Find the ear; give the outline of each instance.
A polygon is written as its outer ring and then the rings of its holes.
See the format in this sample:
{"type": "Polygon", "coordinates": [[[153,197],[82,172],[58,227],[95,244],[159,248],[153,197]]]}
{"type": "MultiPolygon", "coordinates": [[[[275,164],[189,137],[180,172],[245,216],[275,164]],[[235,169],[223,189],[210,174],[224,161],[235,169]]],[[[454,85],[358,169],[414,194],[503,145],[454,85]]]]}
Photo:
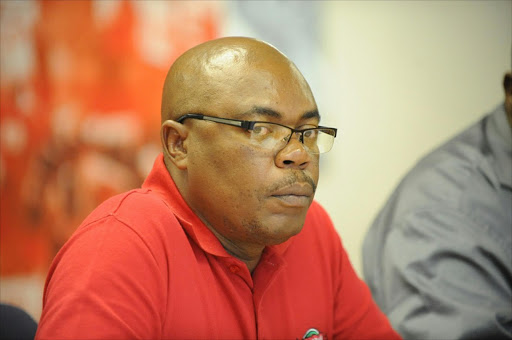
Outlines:
{"type": "Polygon", "coordinates": [[[161,136],[164,155],[165,157],[175,164],[178,169],[183,170],[187,168],[187,149],[185,145],[185,142],[188,135],[188,129],[182,124],[172,120],[166,120],[161,127],[161,136]]]}

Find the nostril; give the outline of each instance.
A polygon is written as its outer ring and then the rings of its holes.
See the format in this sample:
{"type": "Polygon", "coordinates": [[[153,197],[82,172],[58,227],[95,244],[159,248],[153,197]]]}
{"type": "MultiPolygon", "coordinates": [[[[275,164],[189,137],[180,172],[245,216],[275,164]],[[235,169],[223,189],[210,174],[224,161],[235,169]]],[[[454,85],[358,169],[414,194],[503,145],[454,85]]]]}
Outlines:
{"type": "Polygon", "coordinates": [[[286,160],[282,162],[285,164],[288,165],[295,163],[294,162],[290,160],[286,160]]]}

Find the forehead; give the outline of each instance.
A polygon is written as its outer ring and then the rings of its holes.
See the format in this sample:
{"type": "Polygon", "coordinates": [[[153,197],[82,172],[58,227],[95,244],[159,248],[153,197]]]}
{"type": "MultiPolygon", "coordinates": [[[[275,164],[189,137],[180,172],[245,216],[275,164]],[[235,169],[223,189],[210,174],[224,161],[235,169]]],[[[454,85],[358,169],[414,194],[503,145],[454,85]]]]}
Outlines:
{"type": "Polygon", "coordinates": [[[248,119],[264,116],[277,121],[294,121],[306,118],[312,118],[309,113],[317,111],[316,103],[308,84],[292,63],[288,63],[241,65],[227,69],[222,72],[209,73],[215,78],[206,85],[205,93],[214,94],[213,96],[205,96],[208,100],[203,103],[210,114],[215,114],[233,118],[248,119]]]}
{"type": "Polygon", "coordinates": [[[304,111],[301,116],[299,111],[297,115],[293,115],[293,117],[286,117],[280,112],[268,107],[254,106],[248,111],[242,112],[241,113],[232,115],[233,118],[244,120],[264,120],[262,119],[273,121],[282,121],[286,119],[294,118],[297,122],[302,121],[308,121],[312,120],[316,121],[320,121],[320,116],[318,110],[315,109],[310,111],[304,111]]]}
{"type": "Polygon", "coordinates": [[[279,119],[291,119],[317,109],[313,95],[304,77],[290,60],[272,46],[250,39],[223,39],[202,45],[187,52],[176,61],[167,76],[164,88],[162,106],[162,118],[171,117],[175,119],[186,113],[199,113],[222,116],[227,118],[249,112],[254,116],[259,116],[260,112],[251,111],[255,107],[267,108],[279,113],[279,119]]]}

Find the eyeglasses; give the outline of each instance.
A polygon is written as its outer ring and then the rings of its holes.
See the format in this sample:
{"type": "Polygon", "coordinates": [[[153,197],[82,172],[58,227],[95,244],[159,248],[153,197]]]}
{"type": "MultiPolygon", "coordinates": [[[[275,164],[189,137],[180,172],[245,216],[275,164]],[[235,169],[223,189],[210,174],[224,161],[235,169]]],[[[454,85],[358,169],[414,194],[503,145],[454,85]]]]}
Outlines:
{"type": "Polygon", "coordinates": [[[276,123],[260,121],[251,121],[230,119],[208,116],[200,114],[186,114],[175,120],[181,124],[185,119],[194,119],[210,121],[242,128],[250,132],[250,140],[256,144],[267,149],[276,150],[281,150],[286,146],[294,134],[298,135],[300,141],[308,153],[315,154],[325,153],[331,150],[338,130],[334,128],[320,126],[312,128],[300,129],[294,129],[290,127],[276,123]]]}

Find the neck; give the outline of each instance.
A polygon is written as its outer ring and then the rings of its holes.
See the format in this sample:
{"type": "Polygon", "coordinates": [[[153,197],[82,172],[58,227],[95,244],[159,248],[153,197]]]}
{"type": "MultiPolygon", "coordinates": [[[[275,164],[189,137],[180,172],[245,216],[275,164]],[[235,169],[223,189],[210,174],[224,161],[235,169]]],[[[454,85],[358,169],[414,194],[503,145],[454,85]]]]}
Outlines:
{"type": "Polygon", "coordinates": [[[235,257],[244,262],[251,273],[253,272],[260,260],[265,246],[250,246],[246,244],[241,245],[230,240],[219,233],[213,228],[210,225],[206,224],[209,228],[219,240],[226,251],[231,255],[235,257]]]}
{"type": "Polygon", "coordinates": [[[223,245],[228,253],[233,256],[239,259],[243,262],[245,263],[251,274],[252,274],[262,256],[263,250],[257,253],[247,256],[247,254],[242,255],[234,253],[227,248],[223,245]]]}
{"type": "MultiPolygon", "coordinates": [[[[259,262],[265,247],[260,245],[254,245],[235,243],[216,231],[216,229],[212,227],[200,213],[194,209],[192,209],[194,212],[214,234],[228,253],[245,263],[251,274],[259,262]]],[[[184,197],[187,197],[186,184],[186,178],[183,178],[183,173],[176,169],[168,159],[164,156],[164,162],[168,171],[172,178],[178,190],[189,206],[191,206],[184,197]]]]}

